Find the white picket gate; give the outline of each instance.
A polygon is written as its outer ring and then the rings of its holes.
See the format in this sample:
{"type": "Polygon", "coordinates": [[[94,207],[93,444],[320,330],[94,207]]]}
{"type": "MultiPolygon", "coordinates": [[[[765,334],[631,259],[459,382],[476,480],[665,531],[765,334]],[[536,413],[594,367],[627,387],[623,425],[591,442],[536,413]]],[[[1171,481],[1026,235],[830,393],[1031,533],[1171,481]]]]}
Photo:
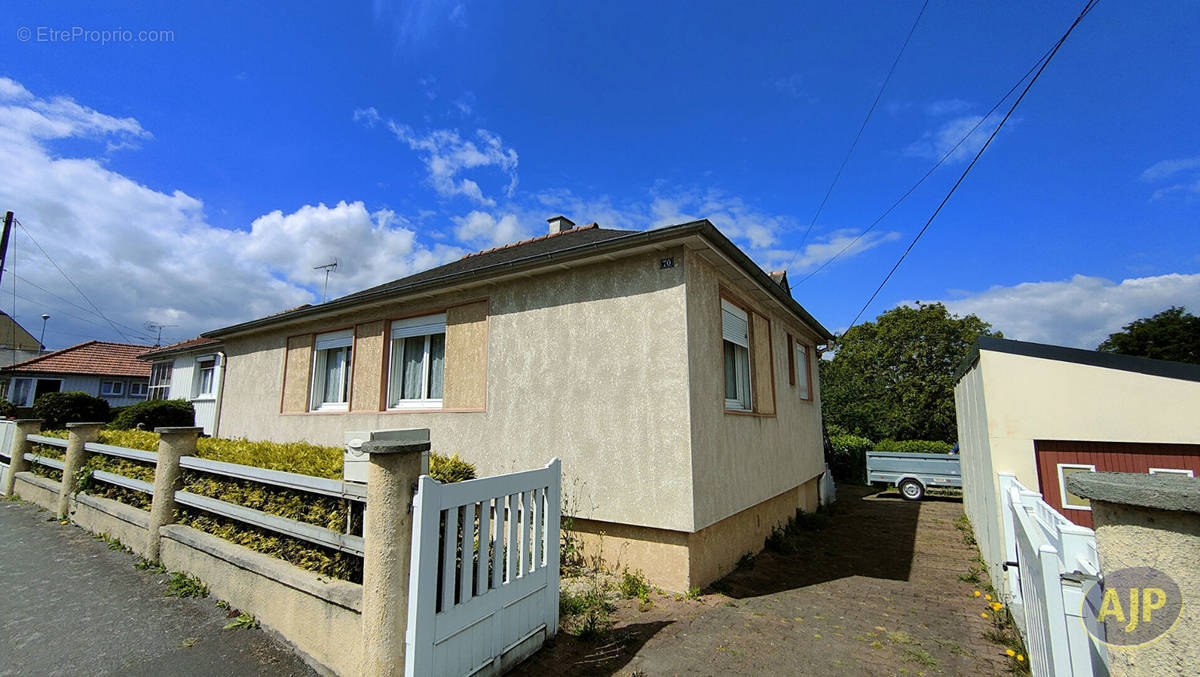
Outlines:
{"type": "Polygon", "coordinates": [[[413,543],[410,579],[405,675],[433,676],[499,675],[541,647],[545,639],[555,635],[558,626],[561,465],[557,458],[541,469],[445,485],[421,475],[414,503],[413,543]]]}
{"type": "Polygon", "coordinates": [[[1022,486],[1013,474],[999,473],[1006,557],[1010,564],[1007,568],[1010,609],[1024,637],[1034,677],[1100,677],[1108,674],[1106,650],[1088,635],[1082,621],[1084,598],[1088,586],[1101,575],[1093,530],[1073,524],[1043,500],[1041,494],[1022,486]]]}

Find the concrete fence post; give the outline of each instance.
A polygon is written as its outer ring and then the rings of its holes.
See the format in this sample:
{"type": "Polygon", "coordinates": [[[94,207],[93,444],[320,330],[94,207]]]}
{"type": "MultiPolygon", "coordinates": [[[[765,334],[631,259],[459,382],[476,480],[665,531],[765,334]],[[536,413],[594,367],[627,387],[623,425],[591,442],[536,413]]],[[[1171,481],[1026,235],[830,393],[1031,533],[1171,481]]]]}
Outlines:
{"type": "Polygon", "coordinates": [[[412,506],[418,477],[428,471],[428,453],[431,447],[428,429],[412,429],[403,431],[390,431],[388,440],[350,441],[350,448],[357,446],[369,456],[367,499],[364,517],[364,551],[362,621],[363,663],[361,673],[368,677],[404,675],[408,612],[408,592],[413,533],[412,506]]]}
{"type": "Polygon", "coordinates": [[[17,419],[14,421],[15,427],[11,447],[9,451],[10,459],[10,468],[3,487],[4,495],[9,496],[13,495],[15,490],[15,480],[17,473],[29,470],[30,462],[23,457],[32,450],[32,444],[27,439],[28,434],[36,434],[41,431],[42,419],[17,419]]]}
{"type": "Polygon", "coordinates": [[[101,422],[74,422],[66,424],[68,432],[68,442],[65,455],[56,514],[60,520],[66,518],[69,513],[71,496],[74,492],[75,482],[75,476],[86,463],[89,453],[85,450],[84,444],[97,441],[99,431],[105,424],[101,422]]]}
{"type": "Polygon", "coordinates": [[[159,560],[161,540],[159,531],[161,527],[174,522],[176,509],[175,494],[181,477],[180,460],[181,456],[194,455],[198,436],[202,431],[202,427],[158,427],[153,431],[160,435],[157,453],[154,486],[147,537],[147,559],[155,562],[159,560]]]}

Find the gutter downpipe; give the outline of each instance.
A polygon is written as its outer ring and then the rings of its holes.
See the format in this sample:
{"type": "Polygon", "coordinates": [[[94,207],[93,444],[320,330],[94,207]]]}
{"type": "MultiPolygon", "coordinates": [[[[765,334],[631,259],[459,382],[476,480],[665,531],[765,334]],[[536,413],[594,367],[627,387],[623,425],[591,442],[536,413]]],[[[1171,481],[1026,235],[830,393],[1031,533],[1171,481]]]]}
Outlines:
{"type": "Polygon", "coordinates": [[[226,373],[226,365],[227,357],[224,351],[222,350],[217,352],[220,357],[220,368],[217,395],[214,407],[215,407],[213,429],[211,437],[215,438],[218,437],[221,415],[224,390],[224,381],[226,373]]]}

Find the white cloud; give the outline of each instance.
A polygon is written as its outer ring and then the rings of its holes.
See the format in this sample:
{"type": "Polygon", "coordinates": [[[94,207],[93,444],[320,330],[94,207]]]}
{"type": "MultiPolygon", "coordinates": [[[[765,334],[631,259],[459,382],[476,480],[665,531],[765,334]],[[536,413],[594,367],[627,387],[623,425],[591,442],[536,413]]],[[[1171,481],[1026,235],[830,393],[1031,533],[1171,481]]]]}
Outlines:
{"type": "MultiPolygon", "coordinates": [[[[330,296],[389,280],[459,257],[465,250],[442,244],[427,246],[418,242],[414,228],[390,210],[370,213],[361,202],[303,206],[288,215],[278,211],[257,218],[248,231],[216,227],[206,221],[203,201],[182,191],[162,192],[149,188],[86,157],[62,157],[48,145],[58,138],[81,137],[109,143],[150,136],[133,118],[114,118],[66,99],[39,99],[11,80],[0,80],[0,158],[0,202],[11,207],[21,222],[69,275],[132,340],[145,340],[144,321],[151,320],[180,325],[169,329],[167,338],[181,338],[318,299],[324,274],[311,268],[337,257],[341,265],[330,279],[330,296]]],[[[4,275],[3,308],[11,312],[12,286],[16,282],[18,321],[35,330],[39,314],[50,313],[46,343],[57,348],[89,338],[121,339],[62,278],[18,228],[4,275]]]]}
{"type": "Polygon", "coordinates": [[[960,162],[969,160],[979,151],[994,128],[992,123],[979,124],[984,116],[969,115],[951,119],[940,125],[937,129],[926,132],[922,137],[905,148],[904,153],[909,156],[938,160],[950,152],[947,162],[960,162]],[[978,129],[970,131],[978,125],[978,129]]]}
{"type": "Polygon", "coordinates": [[[455,236],[460,240],[466,242],[482,242],[490,246],[496,246],[525,239],[529,235],[529,231],[521,226],[517,216],[513,214],[505,214],[498,218],[488,213],[480,211],[473,211],[465,216],[452,218],[456,225],[455,236]]]}
{"type": "Polygon", "coordinates": [[[971,106],[970,102],[956,98],[933,101],[925,107],[926,113],[932,116],[938,116],[961,113],[969,109],[971,106]]]}
{"type": "Polygon", "coordinates": [[[503,174],[508,181],[502,192],[510,198],[515,191],[518,180],[517,174],[518,158],[516,151],[504,145],[499,135],[484,129],[476,129],[474,140],[464,138],[457,129],[441,129],[418,133],[409,126],[388,119],[388,126],[396,138],[420,154],[428,172],[430,185],[441,196],[447,198],[462,196],[484,206],[494,206],[497,201],[485,195],[477,182],[461,175],[469,171],[491,168],[503,174]]]}
{"type": "Polygon", "coordinates": [[[995,286],[967,297],[943,301],[951,311],[961,314],[972,313],[991,323],[1009,338],[1092,349],[1109,335],[1135,319],[1150,316],[1174,305],[1200,310],[1200,274],[1169,274],[1121,280],[1117,283],[1101,277],[1077,275],[1067,280],[1023,283],[1012,286],[995,286]]]}
{"type": "Polygon", "coordinates": [[[353,113],[353,120],[369,128],[373,128],[381,121],[381,117],[378,112],[374,107],[370,107],[363,109],[356,109],[353,113]]]}
{"type": "MultiPolygon", "coordinates": [[[[768,270],[780,269],[786,266],[793,274],[810,272],[836,256],[840,261],[900,238],[900,233],[892,231],[884,232],[869,232],[856,240],[859,234],[855,229],[840,229],[811,239],[798,255],[795,250],[773,249],[765,253],[763,259],[768,270]]],[[[800,280],[792,278],[792,285],[800,280]]]]}
{"type": "Polygon", "coordinates": [[[1143,181],[1154,183],[1172,179],[1174,183],[1156,189],[1150,199],[1157,200],[1175,193],[1200,194],[1200,157],[1189,158],[1161,161],[1144,170],[1141,177],[1143,181]]]}

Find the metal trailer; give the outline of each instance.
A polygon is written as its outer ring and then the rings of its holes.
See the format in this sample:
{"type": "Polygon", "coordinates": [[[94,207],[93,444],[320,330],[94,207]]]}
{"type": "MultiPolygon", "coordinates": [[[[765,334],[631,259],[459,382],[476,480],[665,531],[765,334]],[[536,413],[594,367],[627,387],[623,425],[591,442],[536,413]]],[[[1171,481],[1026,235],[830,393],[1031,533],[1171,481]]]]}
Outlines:
{"type": "Polygon", "coordinates": [[[923,498],[928,487],[962,487],[960,456],[956,454],[929,454],[886,452],[875,451],[866,453],[866,461],[868,481],[896,484],[903,498],[910,500],[919,500],[923,498]]]}

